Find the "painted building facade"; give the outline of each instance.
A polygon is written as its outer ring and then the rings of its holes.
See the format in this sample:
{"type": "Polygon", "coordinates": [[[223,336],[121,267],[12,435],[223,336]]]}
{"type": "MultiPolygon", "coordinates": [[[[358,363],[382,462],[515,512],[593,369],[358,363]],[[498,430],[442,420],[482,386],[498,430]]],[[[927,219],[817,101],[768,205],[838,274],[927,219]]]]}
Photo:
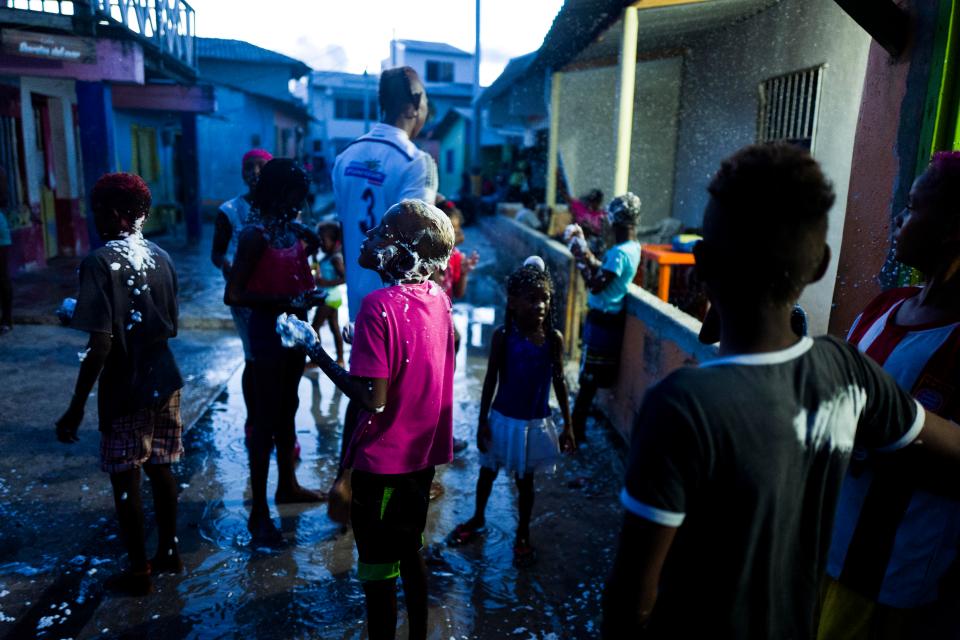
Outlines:
{"type": "MultiPolygon", "coordinates": [[[[97,178],[108,171],[150,169],[156,205],[170,208],[174,217],[184,220],[191,236],[199,236],[196,175],[196,113],[213,110],[212,98],[196,82],[192,7],[178,0],[166,33],[160,30],[147,37],[140,21],[156,20],[154,15],[124,15],[118,10],[80,2],[6,5],[0,8],[0,160],[7,176],[10,199],[6,212],[13,234],[12,270],[43,267],[51,257],[81,255],[99,242],[85,199],[97,178]],[[165,138],[159,133],[147,166],[126,152],[137,132],[152,129],[172,131],[165,138]],[[175,120],[176,132],[167,124],[171,117],[175,120]],[[163,140],[171,140],[171,149],[164,149],[163,140]]],[[[162,222],[164,215],[152,215],[153,225],[162,222]]]]}
{"type": "Polygon", "coordinates": [[[200,174],[202,208],[205,215],[211,216],[220,204],[246,190],[241,178],[241,161],[243,154],[253,148],[264,148],[277,157],[290,157],[309,164],[307,139],[312,119],[305,104],[290,91],[290,80],[297,81],[310,73],[310,68],[302,62],[243,41],[212,38],[197,38],[199,76],[213,87],[217,108],[216,112],[200,118],[198,125],[199,147],[201,151],[200,174]]]}

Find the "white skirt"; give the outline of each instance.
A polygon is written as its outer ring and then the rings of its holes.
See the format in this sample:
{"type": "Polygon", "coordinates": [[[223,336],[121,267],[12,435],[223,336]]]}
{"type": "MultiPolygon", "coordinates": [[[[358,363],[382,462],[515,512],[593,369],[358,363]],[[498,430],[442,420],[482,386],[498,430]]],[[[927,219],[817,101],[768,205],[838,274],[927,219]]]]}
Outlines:
{"type": "Polygon", "coordinates": [[[489,422],[491,437],[487,453],[480,452],[479,460],[482,466],[495,470],[503,469],[524,476],[526,473],[544,469],[553,471],[560,454],[559,439],[551,417],[528,420],[510,418],[491,408],[489,422]]]}

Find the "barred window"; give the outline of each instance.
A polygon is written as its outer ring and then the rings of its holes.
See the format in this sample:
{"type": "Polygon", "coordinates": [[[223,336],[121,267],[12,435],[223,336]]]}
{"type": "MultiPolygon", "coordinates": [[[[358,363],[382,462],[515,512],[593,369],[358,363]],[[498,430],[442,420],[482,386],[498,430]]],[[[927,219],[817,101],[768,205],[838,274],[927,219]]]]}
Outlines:
{"type": "Polygon", "coordinates": [[[826,65],[811,68],[770,78],[759,84],[759,103],[757,133],[757,141],[761,143],[778,141],[789,142],[812,150],[816,133],[823,71],[826,65]]]}

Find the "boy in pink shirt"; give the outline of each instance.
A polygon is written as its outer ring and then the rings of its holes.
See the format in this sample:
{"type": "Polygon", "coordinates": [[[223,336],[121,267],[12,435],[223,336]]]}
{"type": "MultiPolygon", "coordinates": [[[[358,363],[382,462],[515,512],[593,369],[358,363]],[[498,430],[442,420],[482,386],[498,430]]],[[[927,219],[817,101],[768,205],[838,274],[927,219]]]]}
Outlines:
{"type": "MultiPolygon", "coordinates": [[[[411,639],[426,638],[427,602],[426,568],[420,553],[435,466],[451,461],[454,357],[454,334],[450,300],[430,278],[433,271],[445,269],[454,243],[454,231],[448,217],[436,207],[419,200],[405,200],[388,209],[379,226],[368,231],[357,264],[380,274],[386,286],[365,296],[356,320],[349,373],[339,366],[323,350],[310,329],[305,336],[310,357],[350,399],[361,406],[360,417],[347,445],[340,475],[329,494],[330,518],[343,523],[351,521],[358,550],[358,574],[366,595],[369,637],[373,640],[395,637],[397,617],[396,577],[402,578],[411,639]]],[[[288,334],[310,328],[289,318],[278,321],[278,331],[288,334]]]]}

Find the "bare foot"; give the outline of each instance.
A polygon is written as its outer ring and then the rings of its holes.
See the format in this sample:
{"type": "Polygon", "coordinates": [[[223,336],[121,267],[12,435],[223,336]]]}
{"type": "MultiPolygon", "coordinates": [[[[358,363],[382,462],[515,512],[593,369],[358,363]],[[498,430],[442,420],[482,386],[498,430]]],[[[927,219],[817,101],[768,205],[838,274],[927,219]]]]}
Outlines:
{"type": "Polygon", "coordinates": [[[128,570],[110,577],[105,582],[105,589],[119,594],[137,597],[145,596],[149,594],[153,591],[153,586],[149,571],[141,572],[133,572],[128,570]]]}
{"type": "Polygon", "coordinates": [[[272,520],[269,516],[259,517],[255,517],[251,514],[248,524],[248,531],[252,534],[251,544],[255,546],[268,546],[275,547],[282,546],[284,541],[281,532],[277,529],[272,520]]]}
{"type": "Polygon", "coordinates": [[[281,491],[279,489],[275,495],[275,504],[312,503],[323,502],[327,500],[327,493],[316,490],[312,490],[297,486],[292,489],[281,491]]]}
{"type": "Polygon", "coordinates": [[[149,563],[152,575],[156,575],[162,573],[171,573],[178,574],[183,571],[184,565],[180,555],[177,549],[171,548],[164,552],[160,552],[151,559],[149,563]]]}
{"type": "Polygon", "coordinates": [[[429,499],[432,501],[444,495],[445,489],[443,485],[437,481],[433,481],[430,488],[429,495],[429,499]]]}

